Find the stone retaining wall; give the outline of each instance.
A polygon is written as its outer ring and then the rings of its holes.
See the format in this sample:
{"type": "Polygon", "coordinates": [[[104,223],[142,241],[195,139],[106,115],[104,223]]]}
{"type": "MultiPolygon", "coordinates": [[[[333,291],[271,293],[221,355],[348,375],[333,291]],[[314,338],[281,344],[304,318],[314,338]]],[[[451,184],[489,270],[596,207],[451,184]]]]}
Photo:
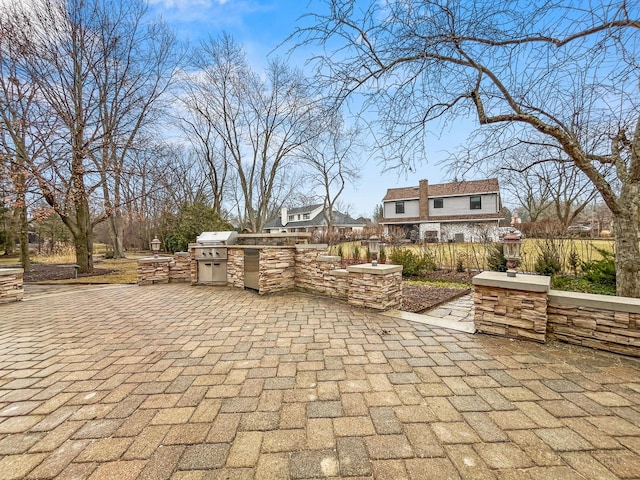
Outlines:
{"type": "Polygon", "coordinates": [[[550,337],[573,344],[634,356],[640,358],[640,299],[587,294],[552,290],[549,293],[548,318],[547,331],[550,337]]]}
{"type": "Polygon", "coordinates": [[[25,271],[21,268],[7,268],[5,269],[0,269],[0,303],[7,303],[22,300],[24,296],[23,275],[25,271]]]}

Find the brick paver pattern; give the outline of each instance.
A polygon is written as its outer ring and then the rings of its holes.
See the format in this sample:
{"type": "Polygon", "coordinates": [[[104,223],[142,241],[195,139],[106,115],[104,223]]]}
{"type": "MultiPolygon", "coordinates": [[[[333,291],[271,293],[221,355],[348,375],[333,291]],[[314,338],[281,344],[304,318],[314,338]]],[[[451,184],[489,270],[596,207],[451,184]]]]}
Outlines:
{"type": "Polygon", "coordinates": [[[394,319],[323,298],[291,293],[263,297],[237,289],[162,285],[145,287],[132,286],[53,295],[0,306],[0,479],[212,479],[216,478],[297,479],[316,478],[437,479],[627,479],[640,477],[640,363],[632,359],[558,344],[542,345],[463,333],[394,319]]]}

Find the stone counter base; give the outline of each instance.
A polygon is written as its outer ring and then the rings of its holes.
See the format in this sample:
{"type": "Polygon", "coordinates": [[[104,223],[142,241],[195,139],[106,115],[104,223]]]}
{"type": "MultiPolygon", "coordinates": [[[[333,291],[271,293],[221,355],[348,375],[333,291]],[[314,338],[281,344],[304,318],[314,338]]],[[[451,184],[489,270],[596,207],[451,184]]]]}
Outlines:
{"type": "Polygon", "coordinates": [[[23,277],[24,270],[20,268],[11,268],[9,269],[0,269],[0,303],[8,303],[22,300],[24,296],[23,277]]]}

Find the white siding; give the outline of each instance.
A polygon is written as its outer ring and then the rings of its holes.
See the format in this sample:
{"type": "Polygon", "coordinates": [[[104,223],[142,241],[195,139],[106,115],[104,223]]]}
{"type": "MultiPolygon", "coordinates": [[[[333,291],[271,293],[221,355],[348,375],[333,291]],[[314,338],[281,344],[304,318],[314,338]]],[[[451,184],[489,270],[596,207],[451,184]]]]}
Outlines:
{"type": "Polygon", "coordinates": [[[418,198],[413,200],[404,200],[405,214],[396,214],[395,205],[396,201],[384,202],[384,218],[389,219],[416,218],[420,216],[419,207],[419,202],[418,198]]]}
{"type": "Polygon", "coordinates": [[[443,208],[433,209],[433,198],[429,198],[429,217],[457,215],[467,215],[493,213],[498,213],[498,198],[497,194],[481,194],[481,209],[470,210],[470,197],[475,195],[452,197],[436,197],[444,199],[443,208]]]}

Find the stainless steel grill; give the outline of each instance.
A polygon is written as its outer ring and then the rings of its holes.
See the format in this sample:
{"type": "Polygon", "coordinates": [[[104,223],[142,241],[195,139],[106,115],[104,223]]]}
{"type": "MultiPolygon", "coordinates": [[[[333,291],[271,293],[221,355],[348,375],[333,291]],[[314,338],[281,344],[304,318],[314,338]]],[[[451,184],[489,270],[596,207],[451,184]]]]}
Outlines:
{"type": "Polygon", "coordinates": [[[221,231],[219,232],[204,232],[197,237],[194,252],[197,263],[197,278],[199,284],[211,284],[226,285],[227,281],[227,246],[235,244],[237,237],[237,233],[232,231],[221,231]]]}

